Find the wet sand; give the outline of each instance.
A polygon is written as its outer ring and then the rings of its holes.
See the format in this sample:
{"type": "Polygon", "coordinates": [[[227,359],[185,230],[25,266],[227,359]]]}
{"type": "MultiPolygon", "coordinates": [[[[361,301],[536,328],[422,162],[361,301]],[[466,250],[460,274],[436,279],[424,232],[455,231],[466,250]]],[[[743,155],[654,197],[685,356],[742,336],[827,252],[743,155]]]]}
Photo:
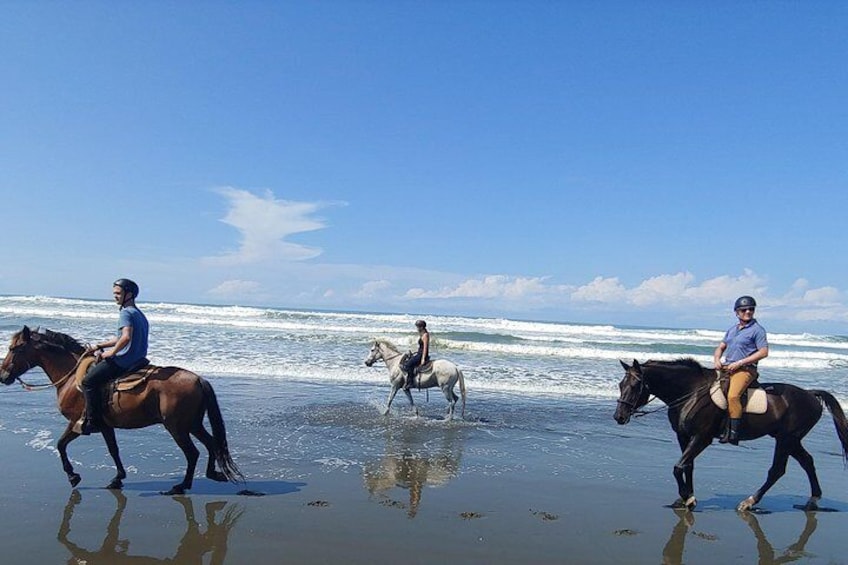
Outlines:
{"type": "Polygon", "coordinates": [[[202,559],[231,563],[433,563],[447,560],[460,563],[753,563],[781,563],[798,559],[804,562],[841,563],[848,557],[842,537],[848,524],[845,501],[824,500],[840,512],[805,513],[791,508],[798,496],[776,495],[768,503],[769,514],[737,514],[731,507],[742,495],[717,496],[702,501],[698,512],[676,512],[662,506],[659,489],[638,490],[525,472],[489,478],[471,475],[447,479],[433,462],[398,461],[384,468],[385,476],[369,485],[360,473],[342,471],[318,474],[305,481],[248,481],[249,488],[266,493],[260,497],[237,496],[240,486],[198,479],[190,496],[168,497],[157,494],[172,485],[172,480],[132,477],[122,492],[96,488],[109,481],[110,469],[86,469],[86,485],[72,490],[63,479],[54,454],[21,444],[19,436],[0,432],[0,448],[4,454],[0,525],[6,563],[194,563],[202,559]]]}
{"type": "Polygon", "coordinates": [[[762,482],[771,459],[770,440],[738,448],[712,446],[698,461],[696,476],[700,504],[695,512],[676,512],[664,506],[676,497],[671,471],[677,452],[663,416],[623,428],[614,425],[610,410],[562,408],[530,431],[507,417],[496,425],[486,423],[479,413],[492,413],[495,400],[478,397],[469,422],[440,423],[441,404],[424,405],[422,418],[406,418],[402,410],[385,419],[360,399],[301,411],[292,406],[259,417],[234,415],[239,393],[261,411],[260,393],[241,387],[237,393],[219,380],[220,395],[227,400],[230,446],[248,481],[243,485],[212,483],[199,475],[189,496],[168,497],[158,494],[180,480],[182,461],[162,429],[118,433],[129,475],[122,492],[102,489],[114,474],[99,438],[81,438],[71,446],[71,456],[84,481],[71,490],[52,447],[56,441],[37,430],[61,430],[61,420],[45,397],[4,395],[0,401],[0,450],[3,487],[0,491],[0,531],[5,563],[289,563],[718,563],[848,562],[843,536],[848,526],[848,472],[843,469],[831,423],[822,421],[810,441],[826,495],[822,504],[835,512],[806,513],[792,507],[806,500],[807,483],[796,463],[763,502],[761,514],[738,515],[734,506],[762,482]],[[245,487],[265,496],[238,496],[245,487]]]}

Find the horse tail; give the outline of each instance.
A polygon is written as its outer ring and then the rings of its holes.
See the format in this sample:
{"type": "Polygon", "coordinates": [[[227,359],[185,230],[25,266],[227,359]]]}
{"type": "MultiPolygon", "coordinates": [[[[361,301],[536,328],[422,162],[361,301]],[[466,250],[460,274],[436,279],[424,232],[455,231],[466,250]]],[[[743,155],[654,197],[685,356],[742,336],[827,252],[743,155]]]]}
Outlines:
{"type": "Polygon", "coordinates": [[[200,378],[199,380],[201,385],[214,440],[216,444],[214,452],[216,461],[227,479],[231,482],[244,482],[244,477],[233,460],[229,452],[224,421],[222,416],[215,392],[211,385],[207,380],[200,378]]]}
{"type": "Polygon", "coordinates": [[[810,392],[814,395],[825,405],[832,416],[838,436],[842,445],[843,457],[846,464],[848,464],[848,419],[836,398],[831,394],[822,390],[811,390],[810,392]]]}
{"type": "Polygon", "coordinates": [[[461,370],[457,369],[458,374],[459,378],[459,383],[462,401],[462,417],[465,418],[466,396],[466,388],[463,374],[461,370]]]}

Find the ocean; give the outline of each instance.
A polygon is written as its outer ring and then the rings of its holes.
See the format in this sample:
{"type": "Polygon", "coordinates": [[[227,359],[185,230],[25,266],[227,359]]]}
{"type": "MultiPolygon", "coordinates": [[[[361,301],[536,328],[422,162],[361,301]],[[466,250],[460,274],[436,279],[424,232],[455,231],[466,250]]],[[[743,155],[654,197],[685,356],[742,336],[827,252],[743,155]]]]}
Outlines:
{"type": "MultiPolygon", "coordinates": [[[[575,475],[580,479],[637,484],[647,471],[662,477],[662,489],[672,488],[671,468],[679,453],[664,415],[641,418],[622,428],[612,419],[623,371],[618,361],[692,357],[708,365],[725,328],[681,329],[577,324],[463,316],[425,316],[432,336],[432,357],[450,359],[463,370],[468,390],[467,417],[444,423],[445,399],[437,389],[413,392],[419,415],[414,415],[404,395],[398,395],[387,418],[382,415],[389,390],[387,370],[382,362],[367,368],[363,362],[375,337],[387,338],[402,348],[415,349],[414,321],[420,315],[313,311],[292,309],[139,302],[151,325],[149,358],[154,364],[182,366],[208,378],[216,389],[228,427],[231,446],[242,469],[255,479],[306,479],[313,473],[340,471],[371,476],[386,457],[416,457],[441,464],[448,476],[534,472],[575,475]]],[[[761,382],[786,382],[830,391],[848,408],[848,340],[845,336],[770,332],[771,355],[761,363],[761,382]]],[[[4,344],[25,325],[66,333],[84,342],[101,341],[116,332],[117,308],[113,302],[36,296],[0,296],[0,339],[4,344]]],[[[34,449],[52,451],[64,424],[47,392],[26,392],[16,385],[0,389],[0,433],[13,433],[34,449]]],[[[124,453],[143,452],[145,461],[130,465],[131,473],[168,478],[184,469],[182,456],[160,428],[119,433],[124,453]]],[[[827,414],[810,437],[813,455],[841,465],[838,442],[827,414]]],[[[80,465],[106,472],[112,465],[101,446],[79,441],[70,447],[80,465]]],[[[771,441],[751,442],[755,456],[750,462],[758,478],[770,465],[771,441]]],[[[47,381],[38,368],[23,377],[32,384],[47,381]]],[[[805,478],[796,472],[798,494],[806,493],[805,478]]]]}

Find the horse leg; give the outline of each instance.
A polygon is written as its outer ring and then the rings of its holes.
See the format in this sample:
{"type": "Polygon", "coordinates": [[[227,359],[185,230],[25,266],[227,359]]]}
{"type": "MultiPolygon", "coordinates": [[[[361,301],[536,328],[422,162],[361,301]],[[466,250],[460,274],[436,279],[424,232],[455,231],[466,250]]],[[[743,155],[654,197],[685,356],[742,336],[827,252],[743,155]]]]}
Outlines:
{"type": "Polygon", "coordinates": [[[678,434],[678,440],[682,448],[682,456],[674,467],[673,474],[678,485],[679,498],[672,504],[672,508],[683,508],[694,509],[697,504],[697,500],[694,495],[694,459],[711,443],[712,439],[709,434],[703,435],[696,435],[690,438],[684,435],[678,434]]]}
{"type": "Polygon", "coordinates": [[[114,428],[104,426],[101,431],[107,446],[107,448],[116,466],[116,475],[106,487],[108,489],[121,489],[123,485],[122,481],[126,478],[126,472],[120,458],[118,445],[117,444],[114,428]]]}
{"type": "Polygon", "coordinates": [[[752,509],[762,498],[765,494],[785,473],[790,452],[795,448],[789,443],[797,440],[786,438],[777,438],[774,452],[772,465],[768,472],[766,481],[755,493],[739,503],[737,507],[737,511],[747,511],[752,509]]]}
{"type": "Polygon", "coordinates": [[[208,432],[201,422],[192,430],[191,434],[199,440],[206,448],[208,452],[208,460],[206,470],[206,477],[214,481],[221,482],[227,482],[226,475],[222,472],[216,470],[215,462],[216,464],[217,443],[213,436],[208,432]]]}
{"type": "Polygon", "coordinates": [[[789,454],[797,461],[807,474],[810,483],[811,491],[811,496],[805,505],[797,507],[806,511],[814,510],[818,510],[818,502],[821,498],[822,492],[818,479],[813,458],[801,444],[800,439],[789,454]]]}
{"type": "Polygon", "coordinates": [[[453,392],[451,387],[445,386],[442,390],[448,402],[448,408],[446,418],[446,420],[453,420],[454,410],[457,399],[456,395],[453,392]]]}
{"type": "Polygon", "coordinates": [[[413,408],[413,411],[416,416],[418,415],[418,411],[414,404],[413,397],[411,391],[412,390],[406,389],[403,391],[408,398],[411,408],[413,408]]]}
{"type": "Polygon", "coordinates": [[[81,480],[81,476],[75,472],[73,466],[70,461],[67,454],[67,445],[81,435],[73,430],[75,423],[73,420],[68,425],[63,433],[58,440],[57,449],[60,455],[60,459],[64,470],[72,487],[76,487],[81,480]]]}
{"type": "MultiPolygon", "coordinates": [[[[392,403],[400,387],[401,386],[393,381],[391,384],[392,387],[390,391],[385,411],[384,411],[383,415],[387,415],[389,412],[392,403]]],[[[410,391],[405,391],[408,396],[410,391]]]]}
{"type": "Polygon", "coordinates": [[[199,451],[192,441],[189,433],[184,431],[168,428],[168,430],[174,440],[183,452],[187,461],[187,467],[185,476],[182,482],[176,485],[166,492],[161,493],[167,495],[176,495],[183,494],[192,487],[193,479],[197,461],[199,457],[199,451]]]}

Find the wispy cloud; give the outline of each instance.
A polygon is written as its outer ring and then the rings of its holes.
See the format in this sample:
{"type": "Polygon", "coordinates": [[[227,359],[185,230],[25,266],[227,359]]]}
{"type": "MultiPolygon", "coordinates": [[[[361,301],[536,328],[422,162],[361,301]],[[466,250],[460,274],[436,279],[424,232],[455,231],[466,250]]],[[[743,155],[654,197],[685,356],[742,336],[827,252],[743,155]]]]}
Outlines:
{"type": "Polygon", "coordinates": [[[323,220],[312,215],[327,204],[312,202],[296,202],[277,199],[270,190],[261,195],[256,195],[246,190],[230,187],[215,190],[227,199],[229,206],[228,212],[221,221],[237,229],[240,233],[238,249],[203,259],[206,263],[221,266],[230,266],[252,264],[274,260],[293,261],[314,258],[322,253],[321,249],[287,241],[288,236],[321,229],[327,226],[323,220]]]}

